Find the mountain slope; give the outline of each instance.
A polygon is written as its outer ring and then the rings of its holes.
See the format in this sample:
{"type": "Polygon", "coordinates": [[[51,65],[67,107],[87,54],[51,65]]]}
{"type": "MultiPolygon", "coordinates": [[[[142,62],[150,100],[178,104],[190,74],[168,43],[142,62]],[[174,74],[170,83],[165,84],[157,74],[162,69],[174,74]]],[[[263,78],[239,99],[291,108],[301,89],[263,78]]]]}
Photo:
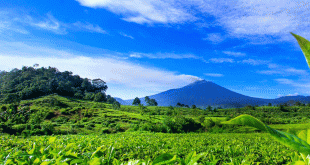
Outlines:
{"type": "MultiPolygon", "coordinates": [[[[248,105],[250,104],[255,105],[259,105],[264,104],[272,100],[265,99],[255,98],[247,96],[234,92],[209,81],[201,80],[202,81],[197,81],[186,86],[181,88],[173,89],[150,96],[149,97],[157,101],[159,106],[171,106],[169,105],[175,106],[179,102],[183,104],[191,106],[191,105],[195,105],[203,108],[209,105],[213,106],[232,107],[238,107],[248,105]]],[[[122,102],[130,103],[134,100],[125,100],[122,102]]],[[[144,98],[140,98],[142,104],[145,104],[144,98]]]]}
{"type": "MultiPolygon", "coordinates": [[[[148,96],[152,99],[155,99],[158,103],[159,106],[176,106],[178,102],[182,104],[192,106],[190,105],[195,105],[198,107],[205,108],[210,105],[213,106],[219,106],[225,108],[233,108],[242,107],[248,105],[266,105],[271,102],[273,105],[282,104],[289,101],[293,102],[298,101],[305,103],[310,103],[310,96],[286,96],[274,99],[268,99],[256,98],[243,95],[232,91],[218,85],[210,81],[200,80],[178,89],[171,89],[154,95],[148,96]]],[[[131,105],[134,100],[123,100],[117,97],[117,101],[124,105],[131,105]]],[[[146,105],[144,98],[140,98],[142,104],[146,105]]]]}

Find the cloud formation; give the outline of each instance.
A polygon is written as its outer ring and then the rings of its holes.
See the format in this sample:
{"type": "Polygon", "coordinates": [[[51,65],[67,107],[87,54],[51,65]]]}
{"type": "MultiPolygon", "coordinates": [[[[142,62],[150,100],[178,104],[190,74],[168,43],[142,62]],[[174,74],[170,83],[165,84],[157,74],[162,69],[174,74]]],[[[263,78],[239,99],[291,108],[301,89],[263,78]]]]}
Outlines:
{"type": "Polygon", "coordinates": [[[30,33],[27,29],[27,28],[32,27],[39,30],[43,30],[51,32],[56,34],[63,35],[67,34],[69,30],[70,31],[83,31],[95,33],[107,34],[108,33],[99,26],[100,25],[95,25],[87,22],[85,23],[78,21],[74,23],[65,23],[55,18],[51,13],[47,13],[45,16],[37,17],[32,16],[28,14],[21,13],[15,13],[14,11],[6,12],[2,11],[4,12],[0,12],[0,32],[5,31],[11,31],[23,34],[30,34],[30,33]]]}
{"type": "Polygon", "coordinates": [[[207,0],[193,0],[189,1],[173,0],[120,0],[116,1],[110,0],[77,0],[82,6],[94,8],[103,8],[117,14],[121,15],[123,20],[140,24],[152,24],[156,23],[165,24],[173,24],[194,23],[198,26],[204,25],[204,27],[217,26],[221,27],[229,33],[225,38],[219,33],[212,33],[202,39],[210,41],[214,44],[219,44],[228,36],[235,38],[242,38],[246,37],[250,40],[259,42],[253,42],[253,44],[264,44],[273,43],[275,39],[280,40],[288,40],[293,41],[293,38],[288,37],[290,31],[298,31],[298,34],[305,36],[310,36],[307,30],[310,24],[310,12],[309,8],[310,4],[306,1],[302,0],[275,0],[271,1],[253,0],[237,0],[233,1],[219,0],[215,2],[207,0]],[[270,38],[271,35],[275,37],[270,38]]]}
{"type": "Polygon", "coordinates": [[[135,97],[129,93],[127,94],[123,92],[128,88],[134,90],[138,90],[134,94],[141,96],[153,94],[173,88],[179,88],[197,80],[201,80],[199,77],[190,75],[175,73],[177,72],[163,70],[158,68],[152,68],[135,64],[128,61],[110,58],[106,57],[98,58],[87,57],[87,54],[71,53],[73,52],[44,47],[37,47],[21,43],[0,42],[0,54],[0,70],[4,70],[9,71],[14,68],[20,68],[23,66],[33,66],[33,64],[37,63],[41,66],[47,67],[50,66],[55,67],[62,71],[68,70],[83,77],[92,78],[90,79],[100,78],[107,82],[109,87],[108,92],[112,95],[128,99],[135,97]],[[126,88],[119,91],[118,86],[123,86],[119,88],[126,88]],[[11,45],[6,49],[1,49],[9,45],[11,45]]]}
{"type": "Polygon", "coordinates": [[[270,63],[269,61],[262,60],[248,59],[244,59],[246,60],[242,60],[242,64],[243,63],[255,66],[258,65],[262,65],[270,63]]]}
{"type": "Polygon", "coordinates": [[[257,73],[268,75],[272,75],[276,74],[284,76],[290,76],[294,75],[307,76],[308,74],[309,73],[305,70],[297,69],[292,67],[288,68],[286,68],[282,66],[281,67],[275,68],[272,70],[266,70],[258,71],[257,73]]]}
{"type": "Polygon", "coordinates": [[[208,63],[203,57],[197,56],[193,54],[183,54],[167,53],[143,53],[133,52],[132,54],[131,52],[129,56],[133,58],[142,58],[159,59],[195,59],[200,60],[204,62],[208,63]]]}
{"type": "Polygon", "coordinates": [[[235,62],[234,59],[228,58],[212,58],[208,60],[214,63],[224,63],[225,62],[230,63],[234,63],[235,62]]]}
{"type": "Polygon", "coordinates": [[[46,17],[42,20],[34,20],[34,18],[28,15],[26,18],[28,18],[22,23],[24,23],[37,28],[46,30],[51,31],[58,34],[66,34],[67,32],[65,27],[63,23],[57,20],[52,14],[48,13],[46,17]]]}
{"type": "Polygon", "coordinates": [[[203,40],[212,42],[214,44],[218,44],[224,41],[226,39],[219,33],[210,33],[212,34],[208,34],[206,38],[203,38],[203,40]]]}
{"type": "Polygon", "coordinates": [[[219,23],[225,26],[231,33],[245,35],[266,35],[264,34],[272,35],[278,33],[287,33],[295,30],[302,27],[302,23],[305,28],[309,23],[304,22],[310,18],[305,17],[310,15],[309,6],[310,4],[305,1],[299,0],[295,1],[287,0],[261,1],[245,0],[239,0],[237,1],[232,1],[225,3],[221,1],[217,3],[221,5],[215,8],[220,9],[224,7],[228,7],[222,12],[214,12],[214,15],[219,18],[219,23]]]}
{"type": "Polygon", "coordinates": [[[100,27],[101,26],[91,24],[89,23],[83,23],[79,21],[77,22],[72,24],[74,28],[75,26],[76,28],[84,31],[84,30],[86,31],[99,33],[103,34],[107,34],[107,32],[100,27]]]}
{"type": "Polygon", "coordinates": [[[246,56],[246,54],[241,52],[237,52],[227,51],[223,51],[223,53],[229,56],[240,57],[246,56]]]}
{"type": "Polygon", "coordinates": [[[215,73],[204,73],[204,75],[212,77],[223,77],[224,75],[223,74],[215,73]]]}
{"type": "Polygon", "coordinates": [[[191,14],[177,2],[172,0],[129,0],[131,1],[123,0],[117,0],[119,1],[111,0],[76,0],[83,6],[94,8],[104,8],[116,14],[120,14],[124,17],[122,19],[129,22],[134,22],[139,24],[143,24],[148,23],[146,24],[157,23],[181,23],[197,19],[191,14]]]}
{"type": "Polygon", "coordinates": [[[119,34],[125,37],[132,39],[134,39],[134,37],[125,33],[121,32],[119,34]]]}

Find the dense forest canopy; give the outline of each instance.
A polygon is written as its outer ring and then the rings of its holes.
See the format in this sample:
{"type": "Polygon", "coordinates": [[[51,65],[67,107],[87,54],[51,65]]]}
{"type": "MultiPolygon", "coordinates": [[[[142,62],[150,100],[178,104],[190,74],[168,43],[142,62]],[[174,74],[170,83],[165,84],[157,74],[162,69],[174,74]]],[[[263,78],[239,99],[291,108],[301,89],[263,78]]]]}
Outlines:
{"type": "Polygon", "coordinates": [[[74,98],[106,102],[107,101],[112,103],[116,100],[110,96],[106,97],[105,92],[108,87],[104,81],[100,79],[94,79],[82,78],[78,75],[73,75],[73,73],[69,71],[60,72],[57,68],[52,67],[44,68],[45,67],[37,68],[24,66],[21,70],[17,69],[14,69],[8,72],[4,71],[0,71],[0,100],[7,103],[14,102],[20,100],[30,99],[51,94],[57,93],[58,95],[65,96],[74,97],[74,98]]]}

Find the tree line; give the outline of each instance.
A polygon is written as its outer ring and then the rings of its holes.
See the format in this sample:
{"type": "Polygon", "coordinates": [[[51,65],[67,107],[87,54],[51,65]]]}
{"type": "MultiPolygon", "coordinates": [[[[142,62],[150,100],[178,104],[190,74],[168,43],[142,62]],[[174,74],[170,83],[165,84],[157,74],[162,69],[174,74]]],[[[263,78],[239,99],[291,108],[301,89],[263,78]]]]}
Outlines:
{"type": "Polygon", "coordinates": [[[104,102],[113,103],[117,101],[109,95],[107,97],[105,93],[108,87],[104,81],[100,79],[94,79],[82,78],[78,75],[73,75],[73,73],[69,71],[60,72],[57,68],[53,67],[49,67],[47,68],[43,67],[39,68],[23,66],[22,69],[14,69],[8,72],[4,71],[0,71],[0,101],[4,103],[11,103],[18,102],[21,100],[31,99],[52,94],[57,94],[61,96],[65,96],[80,99],[90,100],[98,102],[104,102]]]}
{"type": "MultiPolygon", "coordinates": [[[[149,106],[157,106],[158,104],[156,100],[154,99],[150,99],[149,96],[146,96],[145,99],[146,104],[149,106]]],[[[133,101],[132,105],[140,105],[141,103],[141,101],[137,96],[133,101]]]]}

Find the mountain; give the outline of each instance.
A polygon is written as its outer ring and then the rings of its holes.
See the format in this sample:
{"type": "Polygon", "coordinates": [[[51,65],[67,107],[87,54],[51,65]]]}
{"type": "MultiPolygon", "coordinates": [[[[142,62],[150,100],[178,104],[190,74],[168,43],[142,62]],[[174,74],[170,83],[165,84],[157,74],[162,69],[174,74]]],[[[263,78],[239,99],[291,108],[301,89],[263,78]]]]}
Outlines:
{"type": "Polygon", "coordinates": [[[126,101],[122,99],[117,97],[113,97],[114,99],[122,105],[131,105],[130,102],[131,101],[126,101]]]}
{"type": "Polygon", "coordinates": [[[275,99],[273,99],[271,103],[276,104],[287,103],[291,104],[297,101],[299,101],[303,103],[309,103],[310,101],[310,96],[304,96],[298,95],[296,96],[285,96],[275,99]]]}
{"type": "MultiPolygon", "coordinates": [[[[178,89],[171,89],[154,95],[148,96],[152,99],[155,99],[158,103],[159,106],[176,106],[178,102],[182,104],[192,106],[190,105],[195,105],[198,107],[204,108],[210,105],[213,106],[219,106],[225,108],[238,107],[242,107],[248,105],[265,105],[269,103],[278,104],[286,102],[291,100],[305,102],[310,102],[310,97],[300,96],[288,96],[282,97],[275,99],[268,99],[256,98],[243,95],[232,91],[218,85],[210,81],[200,80],[178,89]]],[[[117,101],[124,105],[131,105],[134,100],[123,100],[117,97],[117,101]]],[[[146,105],[144,98],[140,98],[142,104],[146,105]]]]}
{"type": "MultiPolygon", "coordinates": [[[[159,106],[171,106],[169,105],[175,106],[179,102],[182,104],[189,105],[189,106],[193,105],[204,108],[209,105],[213,106],[232,107],[239,107],[251,104],[254,105],[259,105],[264,104],[270,100],[266,99],[255,98],[243,95],[232,91],[218,85],[209,81],[201,80],[190,84],[184,87],[176,89],[172,89],[161,93],[149,96],[151,99],[155,99],[158,103],[159,106]]],[[[127,106],[129,104],[134,100],[124,100],[127,106]]],[[[145,104],[144,98],[140,98],[142,104],[145,104]]]]}

